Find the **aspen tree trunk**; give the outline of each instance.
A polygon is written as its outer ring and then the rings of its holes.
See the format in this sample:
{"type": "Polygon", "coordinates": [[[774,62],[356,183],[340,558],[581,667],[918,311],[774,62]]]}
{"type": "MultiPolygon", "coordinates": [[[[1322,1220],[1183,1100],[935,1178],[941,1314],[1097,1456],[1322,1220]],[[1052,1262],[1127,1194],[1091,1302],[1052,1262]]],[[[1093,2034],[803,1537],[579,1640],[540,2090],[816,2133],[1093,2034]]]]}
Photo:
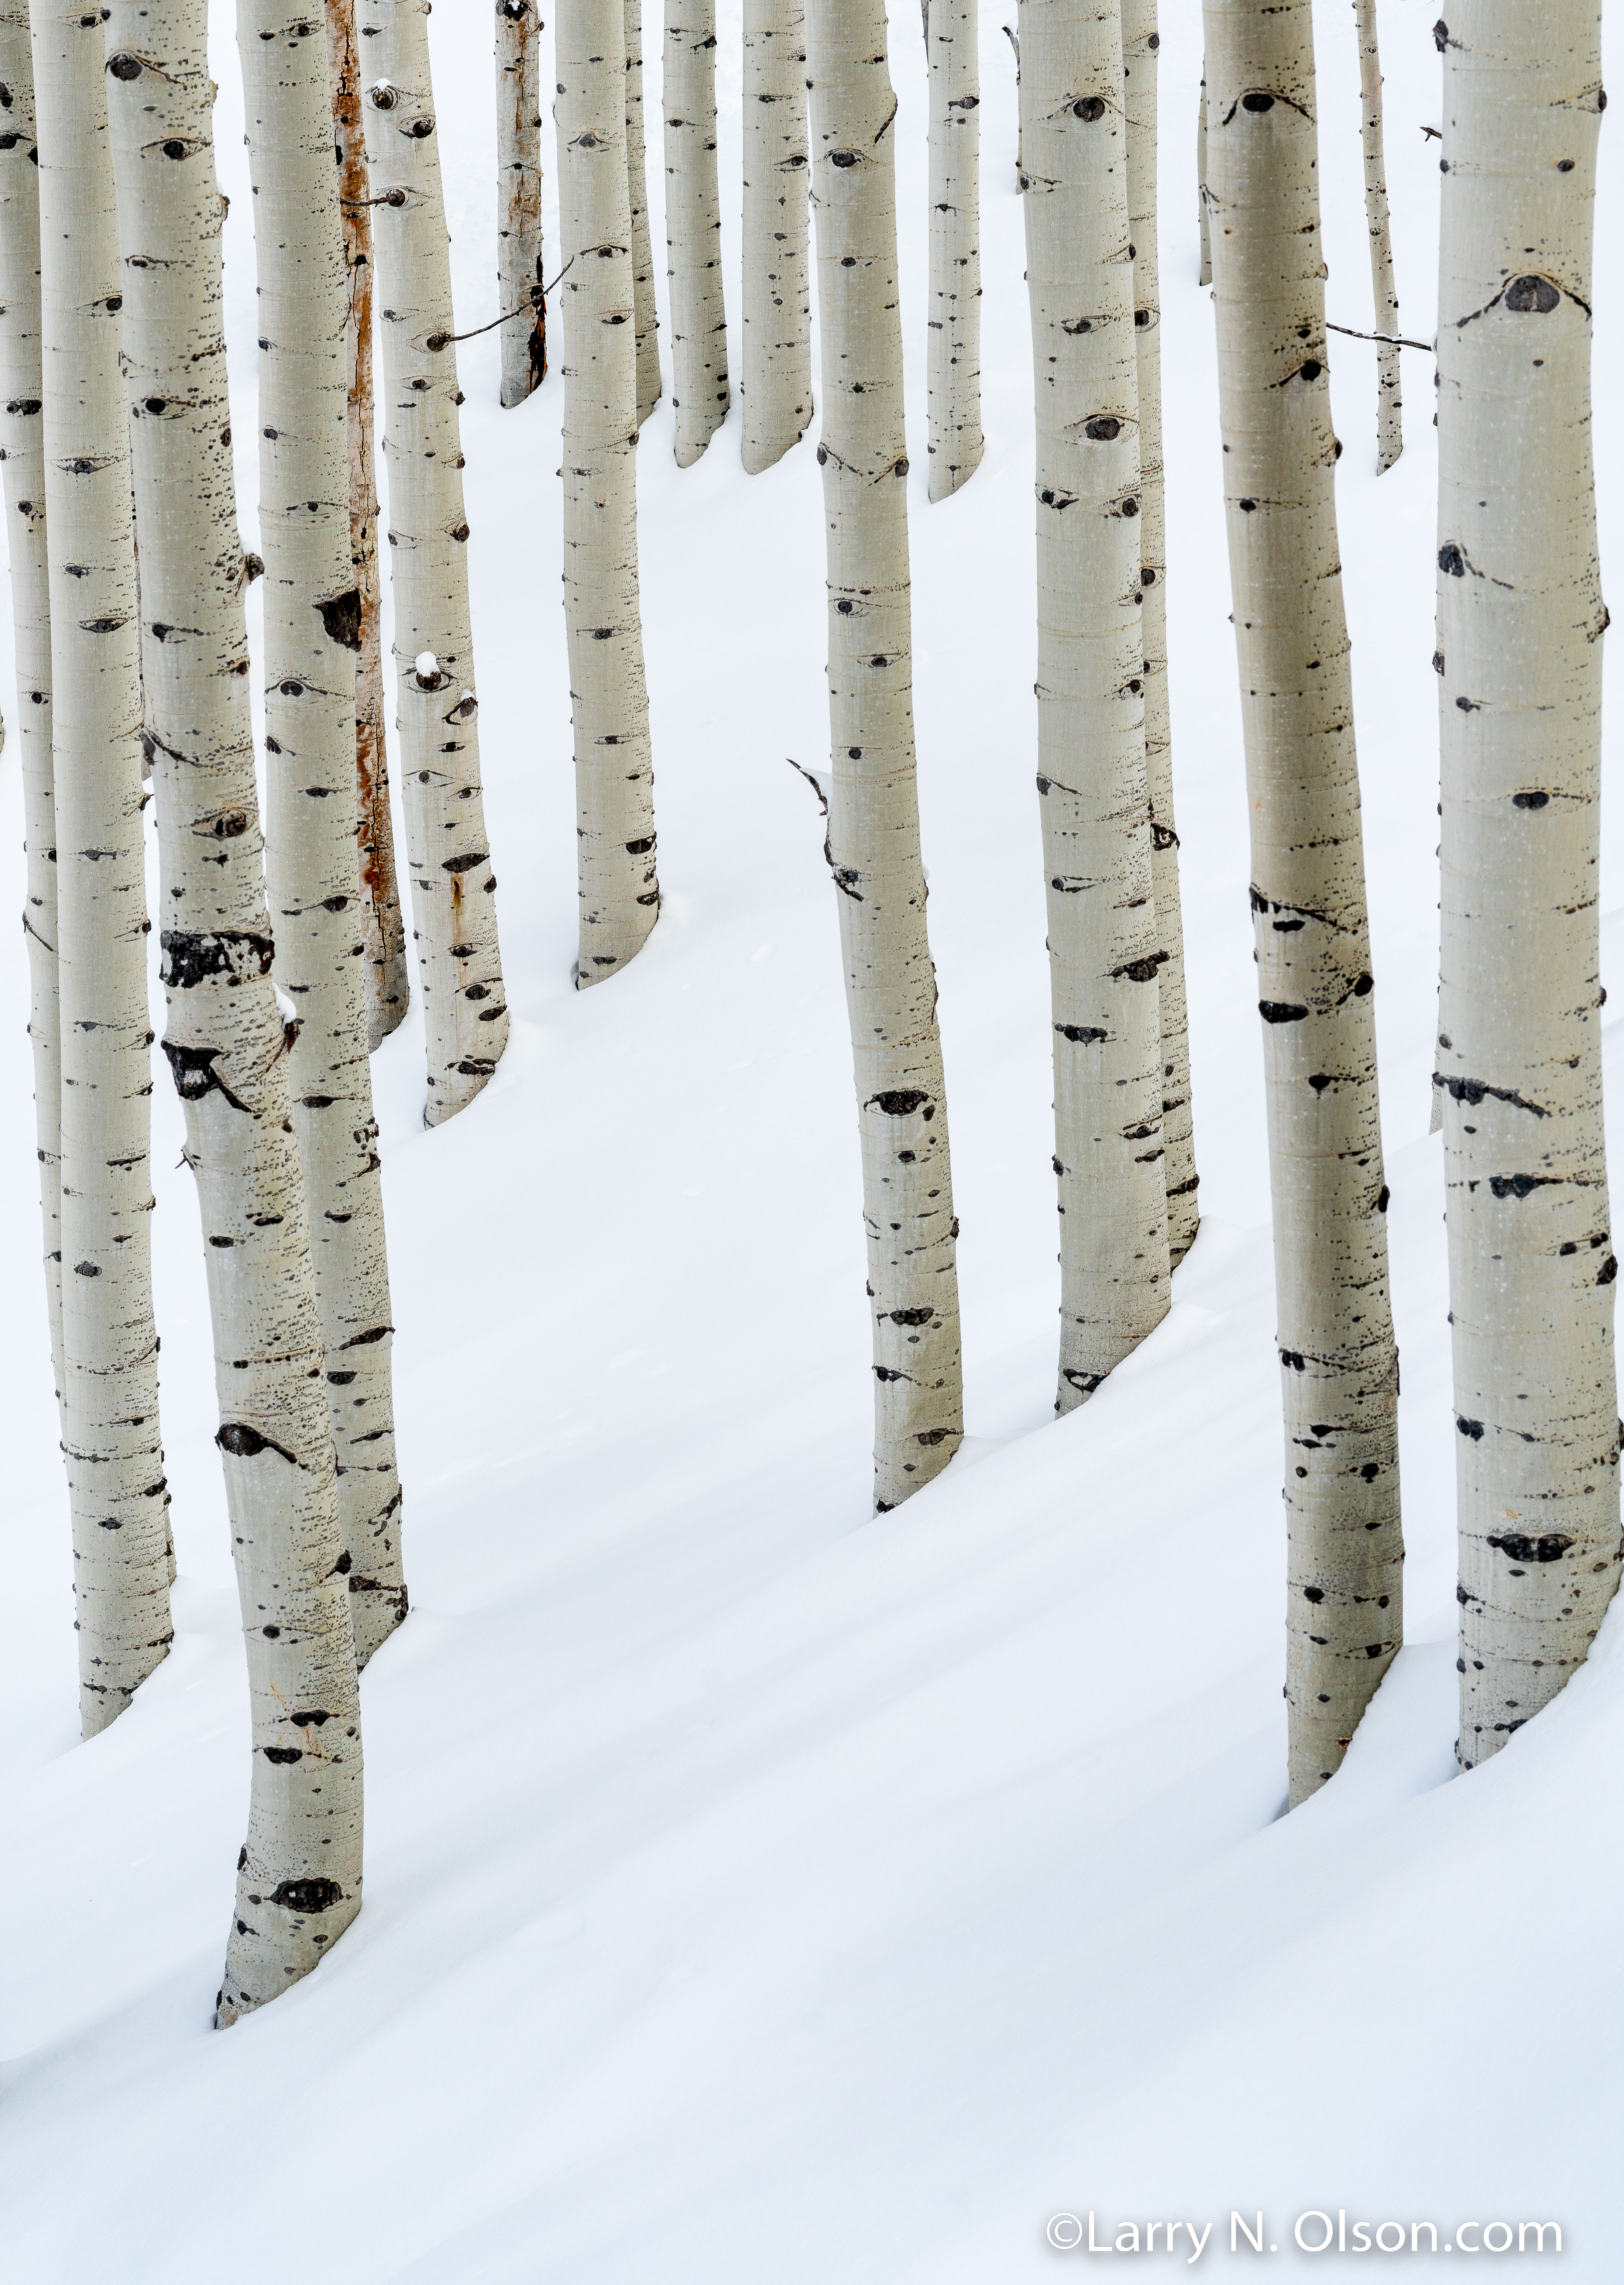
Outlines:
{"type": "Polygon", "coordinates": [[[378,1142],[367,1053],[359,877],[347,804],[354,757],[354,681],[361,611],[352,579],[348,492],[348,279],[333,166],[325,46],[306,19],[288,23],[282,0],[239,0],[239,37],[253,185],[259,325],[260,526],[264,569],[267,868],[277,981],[299,1010],[286,1065],[309,1226],[357,1667],[405,1616],[391,1372],[391,1317],[378,1142]]]}
{"type": "Polygon", "coordinates": [[[507,1013],[501,974],[492,872],[483,818],[464,511],[451,270],[428,48],[426,0],[360,0],[357,13],[366,73],[365,116],[382,331],[396,681],[419,976],[428,1045],[427,1126],[437,1125],[464,1108],[486,1085],[507,1041],[507,1013]]]}
{"type": "Polygon", "coordinates": [[[29,1037],[32,1055],[48,1331],[59,1404],[64,1387],[61,1320],[60,1158],[60,1047],[57,962],[57,860],[51,745],[51,626],[46,552],[36,145],[28,14],[24,0],[0,0],[0,444],[9,554],[19,711],[16,730],[23,799],[27,872],[23,925],[29,970],[29,1037]]]}
{"type": "Polygon", "coordinates": [[[961,1347],[949,1142],[918,816],[913,712],[902,342],[898,310],[892,93],[883,0],[811,0],[807,23],[821,345],[822,466],[828,571],[832,781],[827,850],[836,888],[859,1112],[875,1383],[875,1511],[890,1510],[943,1470],[962,1441],[961,1347]]]}
{"type": "Polygon", "coordinates": [[[730,400],[721,258],[721,226],[718,178],[714,0],[666,0],[663,72],[668,274],[672,340],[675,458],[681,467],[696,462],[726,418],[730,400]]]}
{"type": "Polygon", "coordinates": [[[798,442],[812,417],[807,191],[807,121],[804,17],[799,0],[743,0],[743,68],[742,373],[742,464],[749,475],[763,472],[798,442]]]}
{"type": "Polygon", "coordinates": [[[498,0],[495,10],[498,144],[498,308],[506,316],[530,302],[534,314],[528,323],[508,322],[501,326],[501,404],[509,408],[521,403],[542,382],[547,370],[543,268],[541,124],[539,102],[540,19],[535,0],[498,0]]]}
{"type": "Polygon", "coordinates": [[[1027,266],[1036,374],[1039,765],[1051,970],[1062,1280],[1058,1412],[1079,1406],[1165,1315],[1170,1296],[1158,975],[1166,962],[1153,890],[1151,828],[1146,770],[1140,447],[1120,13],[1087,0],[1021,0],[1022,117],[1027,266]]]}
{"type": "Polygon", "coordinates": [[[1212,263],[1207,187],[1207,85],[1204,57],[1197,114],[1196,160],[1198,199],[1199,247],[1199,284],[1204,287],[1212,283],[1212,263]]]}
{"type": "Polygon", "coordinates": [[[567,265],[561,285],[565,360],[562,432],[564,591],[575,752],[579,912],[578,989],[606,979],[635,955],[654,926],[659,911],[651,756],[638,577],[635,459],[639,415],[634,300],[624,145],[620,0],[563,0],[557,25],[555,114],[567,265]]]}
{"type": "Polygon", "coordinates": [[[326,0],[329,81],[348,283],[349,486],[352,568],[360,605],[360,639],[356,682],[356,769],[357,793],[357,841],[366,946],[366,1006],[369,1048],[374,1050],[404,1017],[409,1002],[408,967],[392,825],[384,713],[377,545],[378,509],[374,453],[373,232],[362,109],[361,66],[353,0],[326,0]]]}
{"type": "Polygon", "coordinates": [[[977,0],[923,0],[929,84],[929,325],[927,357],[929,497],[934,502],[950,496],[976,471],[984,451],[980,393],[979,98],[977,0]]]}
{"type": "MultiPolygon", "coordinates": [[[[1383,145],[1382,75],[1379,60],[1376,0],[1353,0],[1360,57],[1362,149],[1376,332],[1397,334],[1399,316],[1383,145]]],[[[1402,450],[1400,350],[1395,344],[1377,345],[1378,391],[1377,473],[1384,473],[1395,463],[1402,450]]]]}
{"type": "Polygon", "coordinates": [[[1340,585],[1317,187],[1314,60],[1309,0],[1205,0],[1211,205],[1228,530],[1251,823],[1252,907],[1264,1048],[1286,1462],[1290,1801],[1297,1805],[1333,1773],[1401,1637],[1401,1543],[1396,1425],[1398,1372],[1389,1295],[1375,1033],[1347,633],[1340,585]]]}
{"type": "Polygon", "coordinates": [[[50,551],[61,1072],[62,1421],[72,1518],[82,1731],[88,1738],[111,1724],[169,1651],[170,1561],[151,1275],[150,1108],[153,1037],[148,1015],[140,673],[128,421],[120,370],[122,287],[99,12],[34,0],[33,45],[39,164],[45,506],[50,551]]]}
{"type": "Polygon", "coordinates": [[[225,1485],[248,1664],[253,1743],[249,1815],[216,2022],[225,2026],[312,1969],[361,1906],[362,1762],[354,1648],[304,1205],[290,1115],[287,1041],[274,992],[250,726],[243,554],[236,524],[222,310],[221,200],[214,167],[205,0],[115,0],[106,28],[107,84],[124,279],[124,363],[133,451],[148,751],[153,764],[158,819],[168,1060],[186,1114],[186,1153],[198,1183],[215,1343],[225,1485]]]}
{"type": "Polygon", "coordinates": [[[1158,975],[1162,1057],[1163,1145],[1170,1260],[1175,1267],[1189,1251],[1198,1227],[1179,859],[1174,809],[1167,643],[1165,498],[1163,436],[1157,193],[1158,163],[1157,90],[1159,47],[1156,0],[1124,0],[1125,106],[1141,459],[1140,577],[1144,667],[1144,731],[1157,947],[1165,955],[1158,975]]]}
{"type": "Polygon", "coordinates": [[[650,226],[648,220],[644,118],[642,0],[624,0],[624,142],[630,208],[629,230],[633,276],[637,385],[637,421],[639,430],[662,393],[650,226]]]}
{"type": "Polygon", "coordinates": [[[1597,903],[1603,630],[1591,447],[1592,237],[1601,75],[1596,0],[1558,0],[1537,11],[1504,0],[1452,0],[1445,31],[1440,364],[1439,660],[1442,734],[1442,974],[1437,1088],[1442,1092],[1456,1429],[1462,1765],[1474,1767],[1552,1698],[1585,1657],[1620,1577],[1619,1414],[1613,1343],[1615,1277],[1604,1138],[1597,903]]]}

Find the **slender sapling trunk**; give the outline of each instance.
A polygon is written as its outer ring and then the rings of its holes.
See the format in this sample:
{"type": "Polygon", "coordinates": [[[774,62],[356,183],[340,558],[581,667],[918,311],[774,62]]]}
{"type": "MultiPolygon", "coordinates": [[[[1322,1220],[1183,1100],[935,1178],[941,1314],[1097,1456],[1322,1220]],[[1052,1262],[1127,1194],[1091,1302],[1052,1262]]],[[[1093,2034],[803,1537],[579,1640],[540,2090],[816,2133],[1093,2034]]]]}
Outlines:
{"type": "MultiPolygon", "coordinates": [[[[1362,151],[1376,332],[1397,334],[1399,312],[1384,159],[1382,90],[1377,20],[1377,0],[1353,0],[1360,58],[1362,151]]],[[[1378,396],[1377,469],[1382,474],[1393,465],[1402,451],[1401,404],[1399,347],[1392,342],[1377,344],[1378,396]]]]}
{"type": "Polygon", "coordinates": [[[664,35],[664,138],[668,271],[672,342],[675,459],[684,467],[696,461],[726,417],[730,399],[721,258],[721,226],[717,160],[715,0],[666,0],[664,35]]]}
{"type": "Polygon", "coordinates": [[[643,0],[624,0],[624,148],[630,206],[629,237],[632,263],[637,384],[637,424],[639,430],[662,393],[651,235],[647,208],[643,81],[643,0]]]}
{"type": "Polygon", "coordinates": [[[811,355],[804,16],[800,0],[744,0],[743,59],[742,369],[742,463],[748,474],[760,473],[781,459],[802,436],[812,415],[811,355]]]}
{"type": "Polygon", "coordinates": [[[526,321],[511,318],[501,326],[501,404],[514,407],[539,386],[547,370],[543,259],[541,139],[539,80],[541,21],[536,0],[496,0],[496,82],[498,139],[498,309],[506,315],[529,303],[534,314],[526,321]]]}
{"type": "Polygon", "coordinates": [[[980,389],[979,90],[977,14],[975,0],[923,0],[929,98],[928,495],[933,502],[946,498],[969,478],[981,460],[984,447],[980,389]]]}

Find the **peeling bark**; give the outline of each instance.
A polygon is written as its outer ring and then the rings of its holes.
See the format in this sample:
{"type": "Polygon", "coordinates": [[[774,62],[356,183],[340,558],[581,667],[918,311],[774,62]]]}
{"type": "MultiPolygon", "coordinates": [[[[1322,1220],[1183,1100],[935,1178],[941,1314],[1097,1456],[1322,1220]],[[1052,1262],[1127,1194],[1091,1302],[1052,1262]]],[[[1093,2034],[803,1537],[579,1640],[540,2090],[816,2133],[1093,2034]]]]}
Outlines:
{"type": "Polygon", "coordinates": [[[928,65],[930,207],[927,352],[929,497],[933,503],[948,497],[972,476],[984,454],[980,381],[979,93],[977,16],[974,0],[922,0],[928,65]]]}
{"type": "Polygon", "coordinates": [[[730,400],[721,256],[721,226],[717,160],[715,0],[666,0],[663,81],[668,274],[672,342],[675,458],[682,467],[696,462],[726,418],[730,400]]]}
{"type": "Polygon", "coordinates": [[[821,344],[822,467],[828,564],[829,687],[833,773],[827,849],[836,890],[859,1111],[875,1389],[875,1508],[888,1511],[940,1472],[962,1441],[961,1366],[951,1170],[935,977],[928,940],[914,758],[902,343],[898,294],[892,88],[887,62],[883,0],[812,0],[807,22],[821,344]]]}
{"type": "Polygon", "coordinates": [[[221,200],[214,167],[205,0],[114,0],[106,28],[108,97],[124,286],[124,365],[133,449],[147,748],[153,765],[159,836],[166,1054],[183,1106],[205,1241],[225,1484],[248,1667],[253,1744],[249,1816],[216,2022],[224,2027],[309,1973],[361,1906],[361,1763],[355,1657],[304,1205],[290,1115],[287,1039],[275,995],[250,726],[244,559],[236,521],[222,312],[221,200]]]}
{"type": "Polygon", "coordinates": [[[1314,54],[1309,0],[1204,0],[1209,106],[1208,159],[1227,517],[1251,827],[1252,907],[1264,1049],[1286,1460],[1290,1802],[1295,1807],[1333,1774],[1401,1638],[1401,1542],[1397,1436],[1398,1364],[1389,1295],[1375,1029],[1348,644],[1338,548],[1318,194],[1314,54]]]}
{"type": "Polygon", "coordinates": [[[807,124],[804,20],[800,0],[743,0],[743,185],[741,346],[742,463],[748,474],[762,473],[797,443],[812,418],[807,187],[807,124]]]}
{"type": "Polygon", "coordinates": [[[428,1049],[427,1126],[443,1123],[483,1091],[506,1046],[508,1028],[481,775],[467,567],[451,281],[428,43],[426,0],[359,0],[367,154],[375,198],[373,241],[381,326],[396,685],[417,959],[428,1049]]]}
{"type": "Polygon", "coordinates": [[[539,386],[547,371],[542,221],[541,115],[539,104],[540,19],[535,0],[495,0],[498,152],[498,309],[504,313],[517,311],[529,299],[535,313],[529,322],[510,321],[501,326],[501,404],[513,408],[539,386]]]}
{"type": "Polygon", "coordinates": [[[361,103],[361,66],[353,0],[326,0],[328,69],[349,294],[347,343],[349,372],[348,471],[352,570],[360,609],[360,640],[356,679],[356,761],[358,852],[366,944],[365,986],[369,1049],[374,1050],[404,1017],[409,1002],[408,965],[393,835],[384,714],[377,546],[378,512],[374,449],[373,228],[361,103]]]}
{"type": "Polygon", "coordinates": [[[161,1430],[151,1267],[150,1109],[153,1038],[148,1016],[140,674],[128,422],[120,370],[122,287],[99,14],[35,8],[33,30],[39,174],[45,513],[49,535],[61,1060],[62,1436],[70,1497],[82,1731],[90,1738],[112,1724],[169,1650],[171,1555],[161,1430]]]}
{"type": "Polygon", "coordinates": [[[334,173],[325,48],[299,18],[289,27],[282,0],[239,0],[239,38],[253,186],[259,322],[260,523],[264,578],[267,868],[277,980],[299,1011],[286,1060],[293,1122],[302,1175],[327,1401],[336,1457],[339,1516],[358,1668],[405,1615],[391,1370],[391,1315],[378,1145],[366,1040],[361,888],[347,804],[353,768],[358,596],[352,586],[348,491],[348,274],[334,173]]]}
{"type": "Polygon", "coordinates": [[[623,31],[624,60],[624,147],[629,202],[629,242],[632,255],[636,359],[636,418],[639,430],[662,393],[651,238],[647,205],[644,114],[642,0],[623,0],[623,31]]]}
{"type": "Polygon", "coordinates": [[[1028,185],[1024,207],[1037,398],[1039,787],[1047,891],[1062,1287],[1057,1411],[1080,1405],[1166,1314],[1169,1294],[1159,978],[1167,962],[1155,898],[1146,758],[1139,406],[1120,13],[1087,0],[1021,0],[1022,145],[1028,185]]]}
{"type": "Polygon", "coordinates": [[[1440,473],[1438,624],[1442,766],[1442,964],[1436,1087],[1442,1099],[1457,1449],[1462,1766],[1484,1761],[1556,1694],[1586,1656],[1620,1577],[1619,1428],[1613,1331],[1616,1271],[1604,1151],[1597,905],[1603,631],[1591,445],[1592,256],[1600,88],[1599,11],[1580,0],[1532,11],[1510,0],[1461,0],[1451,7],[1444,64],[1442,216],[1438,345],[1440,473]]]}
{"type": "MultiPolygon", "coordinates": [[[[1396,335],[1399,330],[1399,307],[1393,255],[1388,199],[1385,177],[1382,98],[1376,0],[1353,0],[1360,56],[1362,152],[1376,331],[1396,335]]],[[[1399,347],[1379,342],[1377,350],[1378,395],[1377,468],[1383,474],[1395,463],[1402,450],[1401,403],[1399,347]]]]}

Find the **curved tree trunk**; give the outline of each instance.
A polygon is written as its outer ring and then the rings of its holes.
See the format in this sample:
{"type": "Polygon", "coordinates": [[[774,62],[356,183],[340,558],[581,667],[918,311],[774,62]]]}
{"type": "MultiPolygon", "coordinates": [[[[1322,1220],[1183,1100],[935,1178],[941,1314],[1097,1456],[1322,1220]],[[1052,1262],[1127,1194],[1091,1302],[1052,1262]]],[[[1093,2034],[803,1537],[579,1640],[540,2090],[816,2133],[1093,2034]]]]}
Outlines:
{"type": "Polygon", "coordinates": [[[1198,283],[1204,287],[1211,285],[1212,276],[1207,184],[1207,84],[1204,56],[1197,113],[1196,161],[1198,200],[1199,261],[1198,283]]]}
{"type": "Polygon", "coordinates": [[[128,420],[120,372],[122,285],[99,14],[35,5],[33,53],[38,129],[46,511],[50,543],[61,1072],[62,1417],[72,1516],[82,1730],[88,1738],[111,1724],[170,1645],[169,1497],[163,1473],[151,1269],[151,1040],[148,1009],[140,676],[128,420]]]}
{"type": "Polygon", "coordinates": [[[498,146],[498,309],[506,316],[530,301],[535,314],[528,323],[509,322],[501,326],[501,404],[508,408],[522,403],[540,384],[547,371],[543,268],[541,128],[539,100],[540,22],[536,0],[496,0],[496,78],[498,146]]]}
{"type": "Polygon", "coordinates": [[[811,0],[807,21],[821,343],[822,466],[828,569],[829,680],[833,779],[827,849],[836,887],[859,1111],[875,1382],[875,1506],[886,1512],[942,1471],[962,1441],[961,1348],[949,1142],[918,817],[913,713],[902,344],[898,288],[892,94],[883,0],[811,0]]]}
{"type": "Polygon", "coordinates": [[[1144,731],[1157,947],[1165,955],[1158,977],[1162,1053],[1162,1134],[1170,1258],[1175,1267],[1189,1251],[1198,1226],[1178,841],[1174,813],[1167,644],[1165,499],[1163,436],[1157,195],[1158,167],[1157,92],[1159,47],[1156,0],[1123,0],[1123,25],[1130,251],[1133,261],[1142,489],[1140,529],[1142,615],[1144,666],[1144,731]]]}
{"type": "Polygon", "coordinates": [[[977,16],[973,0],[923,0],[928,69],[929,133],[928,433],[929,497],[934,502],[948,497],[971,476],[984,455],[980,385],[979,100],[977,16]]]}
{"type": "Polygon", "coordinates": [[[239,38],[253,186],[259,322],[260,528],[264,571],[267,869],[278,982],[299,1011],[287,1063],[294,1127],[301,1163],[337,1471],[339,1512],[358,1668],[405,1614],[391,1375],[391,1316],[378,1146],[365,1025],[364,946],[357,944],[359,878],[346,800],[353,767],[355,657],[359,640],[359,595],[351,582],[348,481],[347,276],[334,173],[324,44],[287,25],[281,0],[239,0],[239,38]]]}
{"type": "Polygon", "coordinates": [[[1027,177],[1024,213],[1037,397],[1037,471],[1039,772],[1051,968],[1062,1278],[1058,1411],[1074,1409],[1166,1315],[1169,1290],[1158,973],[1165,962],[1155,902],[1146,763],[1141,593],[1141,484],[1133,264],[1128,261],[1128,175],[1119,14],[1082,0],[1021,0],[1022,145],[1027,177]]]}
{"type": "Polygon", "coordinates": [[[1601,83],[1597,8],[1568,0],[1535,11],[1506,0],[1457,0],[1445,47],[1440,326],[1439,664],[1442,752],[1442,972],[1437,1086],[1442,1093],[1456,1425],[1462,1765],[1475,1766],[1549,1700],[1585,1658],[1620,1577],[1619,1433],[1613,1329],[1616,1269],[1604,1153],[1597,902],[1604,608],[1597,553],[1590,391],[1593,213],[1601,83]]]}
{"type": "Polygon", "coordinates": [[[1251,826],[1252,904],[1264,1047],[1286,1459],[1290,1801],[1297,1805],[1336,1771],[1359,1719],[1401,1642],[1401,1541],[1396,1425],[1398,1371],[1389,1297],[1377,1059],[1348,641],[1340,583],[1317,188],[1314,57],[1309,0],[1204,0],[1210,100],[1208,153],[1227,515],[1251,826]]]}
{"type": "MultiPolygon", "coordinates": [[[[1383,144],[1382,78],[1378,48],[1376,0],[1353,0],[1360,55],[1362,151],[1376,330],[1379,333],[1398,333],[1399,305],[1393,264],[1383,144]]],[[[1378,343],[1377,352],[1378,387],[1377,473],[1384,473],[1394,464],[1402,449],[1400,349],[1394,343],[1378,343]]]]}
{"type": "Polygon", "coordinates": [[[748,474],[762,473],[799,441],[812,416],[807,190],[807,126],[804,20],[800,0],[743,0],[743,173],[741,342],[742,463],[748,474]]]}
{"type": "Polygon", "coordinates": [[[373,240],[381,309],[396,682],[420,985],[428,1046],[427,1126],[443,1123],[483,1090],[507,1041],[491,863],[482,808],[467,568],[451,272],[423,0],[360,0],[368,158],[375,191],[373,240]]]}
{"type": "Polygon", "coordinates": [[[668,271],[672,342],[675,458],[682,467],[696,462],[726,415],[730,399],[721,257],[721,228],[717,160],[715,0],[667,0],[664,32],[664,138],[668,271]]]}
{"type": "Polygon", "coordinates": [[[637,383],[637,424],[640,429],[662,393],[650,226],[648,220],[644,118],[642,0],[624,0],[623,33],[624,61],[624,145],[629,200],[629,241],[632,252],[637,383]]]}
{"type": "Polygon", "coordinates": [[[27,873],[23,926],[29,968],[29,1037],[32,1054],[48,1329],[59,1405],[64,1387],[61,1323],[60,1157],[60,1044],[57,971],[56,841],[51,746],[51,668],[44,490],[37,171],[28,13],[24,0],[0,0],[0,82],[8,96],[0,137],[0,444],[10,561],[18,711],[15,730],[23,795],[27,873]]]}
{"type": "Polygon", "coordinates": [[[402,1022],[409,1003],[409,977],[392,827],[384,716],[377,549],[378,504],[374,458],[373,233],[361,102],[361,67],[353,0],[326,0],[328,70],[348,282],[349,486],[352,569],[360,604],[360,640],[356,683],[356,758],[358,859],[365,921],[368,1045],[373,1050],[402,1022]]]}
{"type": "Polygon", "coordinates": [[[565,354],[562,428],[564,590],[576,766],[579,915],[578,988],[587,988],[624,967],[644,943],[659,915],[652,771],[638,576],[635,458],[638,417],[633,280],[624,151],[620,0],[562,0],[556,38],[557,120],[567,269],[560,286],[565,354]]]}
{"type": "Polygon", "coordinates": [[[227,1501],[248,1662],[253,1743],[249,1818],[216,2021],[227,2025],[310,1971],[360,1908],[362,1766],[355,1660],[302,1192],[290,1119],[287,1045],[274,989],[251,738],[242,552],[236,523],[221,307],[221,201],[214,167],[205,0],[169,0],[159,22],[138,0],[115,0],[106,28],[108,94],[124,284],[124,363],[133,451],[148,747],[156,791],[168,1018],[164,1048],[186,1116],[186,1154],[197,1181],[208,1270],[227,1501]]]}

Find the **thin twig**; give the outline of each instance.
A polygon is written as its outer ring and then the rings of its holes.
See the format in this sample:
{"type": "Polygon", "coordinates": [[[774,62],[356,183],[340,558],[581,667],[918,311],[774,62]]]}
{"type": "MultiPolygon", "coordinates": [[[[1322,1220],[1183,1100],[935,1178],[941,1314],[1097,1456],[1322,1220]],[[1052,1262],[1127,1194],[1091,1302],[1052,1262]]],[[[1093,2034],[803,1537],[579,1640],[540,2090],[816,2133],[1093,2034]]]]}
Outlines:
{"type": "MultiPolygon", "coordinates": [[[[475,338],[507,322],[516,316],[532,313],[545,307],[545,298],[561,279],[578,256],[573,255],[551,281],[531,288],[526,300],[511,310],[485,325],[460,334],[432,334],[425,345],[436,351],[454,343],[475,338]]],[[[589,252],[600,250],[594,247],[580,250],[589,252]]]]}
{"type": "Polygon", "coordinates": [[[1386,345],[1408,347],[1424,350],[1430,354],[1436,354],[1436,343],[1377,333],[1368,333],[1331,324],[1327,320],[1327,330],[1349,337],[1369,341],[1386,345]]]}

